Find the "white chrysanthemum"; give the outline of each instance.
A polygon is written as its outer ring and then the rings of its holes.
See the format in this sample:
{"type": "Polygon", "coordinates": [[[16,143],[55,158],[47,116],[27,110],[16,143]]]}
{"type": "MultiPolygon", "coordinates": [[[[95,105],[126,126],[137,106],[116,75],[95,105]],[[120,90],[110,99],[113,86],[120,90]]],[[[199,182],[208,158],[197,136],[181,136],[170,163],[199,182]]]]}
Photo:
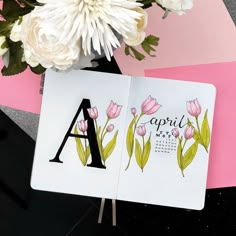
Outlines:
{"type": "MultiPolygon", "coordinates": [[[[140,19],[142,15],[134,9],[142,5],[134,0],[56,0],[38,0],[38,2],[46,4],[41,7],[36,7],[32,13],[37,17],[48,19],[44,22],[50,23],[50,27],[54,26],[60,34],[58,37],[58,41],[65,43],[73,42],[80,40],[85,55],[90,54],[92,49],[92,48],[100,54],[102,49],[103,49],[108,60],[110,60],[110,56],[113,55],[113,48],[119,48],[120,44],[114,33],[114,30],[125,38],[127,38],[131,35],[137,35],[137,19],[140,19]]],[[[51,31],[55,29],[47,29],[51,31]]]]}

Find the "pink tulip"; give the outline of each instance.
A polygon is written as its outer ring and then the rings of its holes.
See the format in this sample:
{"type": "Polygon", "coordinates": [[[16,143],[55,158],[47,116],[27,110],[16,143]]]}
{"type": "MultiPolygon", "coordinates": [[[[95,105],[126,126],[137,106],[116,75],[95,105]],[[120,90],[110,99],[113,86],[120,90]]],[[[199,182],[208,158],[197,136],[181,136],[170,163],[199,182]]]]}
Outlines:
{"type": "Polygon", "coordinates": [[[131,113],[135,116],[137,111],[136,108],[132,107],[134,108],[131,108],[131,113]]]}
{"type": "Polygon", "coordinates": [[[138,135],[143,136],[141,137],[145,136],[146,132],[146,130],[145,125],[141,125],[137,127],[137,131],[136,131],[138,135]]]}
{"type": "Polygon", "coordinates": [[[108,133],[109,132],[112,132],[114,130],[114,126],[115,125],[111,124],[109,125],[108,125],[106,129],[108,133]]]}
{"type": "Polygon", "coordinates": [[[172,134],[175,138],[179,137],[179,130],[177,128],[173,128],[172,130],[172,134]]]}
{"type": "Polygon", "coordinates": [[[184,131],[184,135],[185,139],[191,139],[194,135],[194,127],[190,126],[187,126],[184,131]]]}
{"type": "Polygon", "coordinates": [[[78,123],[79,130],[84,133],[86,130],[87,132],[88,126],[88,120],[80,120],[78,123]]]}
{"type": "Polygon", "coordinates": [[[154,113],[162,106],[155,101],[157,100],[153,98],[150,96],[142,103],[141,107],[142,113],[147,114],[145,115],[149,115],[154,113]]]}
{"type": "Polygon", "coordinates": [[[201,113],[201,107],[197,99],[189,101],[186,102],[187,108],[188,113],[193,116],[196,117],[201,113]]]}
{"type": "Polygon", "coordinates": [[[117,118],[120,114],[121,109],[122,107],[121,105],[117,105],[117,103],[115,103],[112,101],[111,101],[108,107],[106,112],[108,117],[108,118],[112,119],[117,118]]]}
{"type": "Polygon", "coordinates": [[[97,119],[98,115],[98,111],[96,107],[94,107],[87,109],[87,110],[89,114],[90,118],[95,119],[97,119]]]}

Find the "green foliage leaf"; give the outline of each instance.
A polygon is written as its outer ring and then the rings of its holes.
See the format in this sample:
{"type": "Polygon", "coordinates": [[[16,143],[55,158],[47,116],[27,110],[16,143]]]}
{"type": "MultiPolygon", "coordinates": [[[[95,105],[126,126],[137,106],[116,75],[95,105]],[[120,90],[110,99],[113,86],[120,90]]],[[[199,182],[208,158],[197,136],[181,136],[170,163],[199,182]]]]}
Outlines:
{"type": "MultiPolygon", "coordinates": [[[[5,0],[7,1],[3,1],[3,7],[1,13],[2,16],[8,21],[14,22],[15,21],[20,17],[18,16],[22,16],[28,13],[33,10],[34,7],[28,5],[20,6],[20,5],[17,1],[13,0],[5,0]]],[[[22,0],[21,2],[23,2],[22,0]]]]}
{"type": "Polygon", "coordinates": [[[194,136],[193,137],[195,141],[200,143],[201,142],[201,138],[199,134],[199,133],[195,127],[194,129],[194,136]]]}
{"type": "Polygon", "coordinates": [[[136,138],[135,140],[135,151],[136,161],[139,167],[142,169],[142,150],[138,140],[136,138]]]}
{"type": "Polygon", "coordinates": [[[36,67],[32,67],[30,66],[31,71],[36,74],[40,75],[46,71],[46,68],[42,67],[40,64],[36,67]]]}
{"type": "Polygon", "coordinates": [[[99,135],[97,135],[97,141],[100,154],[101,157],[104,162],[103,148],[101,140],[99,135]]]}
{"type": "Polygon", "coordinates": [[[126,146],[129,157],[131,158],[132,154],[133,154],[134,138],[134,127],[136,123],[137,117],[137,115],[135,116],[134,117],[130,123],[127,131],[126,140],[126,146]]]}
{"type": "Polygon", "coordinates": [[[4,66],[2,69],[2,75],[7,76],[14,75],[22,72],[27,68],[27,64],[26,62],[22,62],[23,52],[22,43],[20,42],[13,42],[9,41],[8,43],[9,47],[9,63],[8,67],[4,66]]]}
{"type": "MultiPolygon", "coordinates": [[[[146,58],[145,57],[145,56],[134,48],[135,47],[129,46],[128,46],[131,51],[132,51],[133,55],[137,60],[141,61],[146,58]]],[[[130,53],[129,55],[131,55],[130,53]]]]}
{"type": "Polygon", "coordinates": [[[118,133],[118,130],[117,130],[110,142],[108,142],[103,151],[103,160],[106,161],[107,159],[112,153],[115,147],[118,133]]]}
{"type": "Polygon", "coordinates": [[[184,170],[193,160],[197,152],[198,148],[198,142],[194,142],[189,148],[184,155],[182,159],[182,170],[184,170]]]}
{"type": "Polygon", "coordinates": [[[4,21],[0,21],[0,35],[5,36],[6,36],[6,37],[10,35],[10,32],[12,28],[12,23],[10,22],[4,21]]]}
{"type": "Polygon", "coordinates": [[[152,51],[156,51],[155,48],[151,47],[154,46],[158,46],[159,40],[159,38],[153,35],[148,35],[150,36],[147,36],[141,44],[141,45],[143,49],[149,56],[154,56],[152,55],[151,54],[152,51]]]}
{"type": "Polygon", "coordinates": [[[205,148],[207,150],[209,146],[210,142],[210,131],[207,115],[208,115],[208,111],[207,109],[204,115],[204,118],[202,122],[201,131],[202,141],[203,145],[205,148]]]}
{"type": "Polygon", "coordinates": [[[180,139],[178,144],[177,151],[177,161],[180,169],[182,169],[182,157],[183,159],[182,154],[182,142],[180,139]]]}
{"type": "Polygon", "coordinates": [[[86,162],[87,162],[89,155],[90,157],[91,150],[90,152],[90,148],[89,144],[86,148],[85,152],[86,162]]]}
{"type": "Polygon", "coordinates": [[[151,135],[150,135],[145,145],[144,144],[144,148],[142,158],[142,168],[143,170],[149,158],[150,153],[151,149],[151,144],[150,139],[151,135]]]}
{"type": "Polygon", "coordinates": [[[137,2],[141,2],[143,4],[142,8],[145,8],[143,9],[148,8],[152,6],[152,3],[156,3],[156,1],[154,0],[140,0],[137,2]]]}
{"type": "MultiPolygon", "coordinates": [[[[84,166],[87,164],[87,160],[83,146],[81,142],[81,139],[77,137],[75,137],[76,145],[76,147],[79,158],[81,162],[84,166]]],[[[78,134],[77,126],[75,126],[74,130],[74,134],[78,134]]]]}

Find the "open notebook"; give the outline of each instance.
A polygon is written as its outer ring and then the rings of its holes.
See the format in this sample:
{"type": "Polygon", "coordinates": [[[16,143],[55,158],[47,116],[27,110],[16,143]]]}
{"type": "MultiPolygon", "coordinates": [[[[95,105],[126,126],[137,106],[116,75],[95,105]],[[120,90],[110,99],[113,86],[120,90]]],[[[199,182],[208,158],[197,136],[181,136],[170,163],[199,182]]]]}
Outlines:
{"type": "Polygon", "coordinates": [[[31,185],[34,189],[129,201],[199,210],[204,208],[207,175],[215,99],[216,92],[215,87],[210,84],[162,79],[129,76],[87,71],[72,71],[68,73],[60,73],[48,70],[46,74],[39,126],[32,172],[31,185]]]}

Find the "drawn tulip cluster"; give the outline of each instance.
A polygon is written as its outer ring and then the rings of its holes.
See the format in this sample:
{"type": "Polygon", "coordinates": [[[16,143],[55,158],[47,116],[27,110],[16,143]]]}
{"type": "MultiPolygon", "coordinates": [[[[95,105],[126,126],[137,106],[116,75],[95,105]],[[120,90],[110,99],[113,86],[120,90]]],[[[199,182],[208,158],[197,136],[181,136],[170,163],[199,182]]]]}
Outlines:
{"type": "Polygon", "coordinates": [[[207,114],[208,116],[208,110],[206,110],[200,127],[199,118],[201,114],[201,106],[198,101],[198,99],[193,99],[195,100],[187,101],[186,104],[187,111],[195,120],[192,122],[189,118],[188,120],[186,128],[185,128],[183,136],[180,136],[180,131],[176,128],[172,129],[172,135],[176,138],[178,139],[177,156],[178,165],[181,171],[183,178],[184,176],[184,170],[191,164],[194,159],[196,155],[198,150],[198,146],[200,145],[204,148],[207,153],[210,142],[210,131],[207,114]],[[187,142],[189,142],[192,141],[192,144],[185,151],[187,142]]]}
{"type": "Polygon", "coordinates": [[[146,129],[145,124],[140,124],[139,126],[139,122],[142,116],[154,114],[161,106],[153,97],[150,96],[146,99],[145,99],[141,106],[141,113],[137,115],[137,109],[133,107],[132,109],[131,107],[131,113],[133,116],[133,118],[130,123],[128,127],[126,138],[126,146],[129,157],[128,163],[126,169],[126,170],[129,168],[133,154],[133,152],[135,152],[136,162],[143,172],[144,168],[148,161],[151,149],[151,142],[150,140],[151,136],[151,132],[149,135],[147,139],[145,141],[146,129]],[[141,139],[141,145],[139,140],[139,139],[141,139]]]}
{"type": "MultiPolygon", "coordinates": [[[[118,134],[118,129],[112,136],[113,130],[114,132],[115,127],[113,123],[110,123],[110,121],[118,117],[120,114],[122,106],[117,104],[112,101],[111,101],[106,111],[106,114],[107,118],[105,123],[104,126],[99,125],[97,120],[99,115],[98,111],[96,106],[91,108],[87,109],[89,115],[92,120],[93,118],[95,125],[95,129],[97,141],[101,158],[104,165],[105,166],[108,158],[112,153],[113,152],[116,145],[116,142],[118,134]],[[108,134],[112,135],[111,139],[105,143],[105,138],[108,134]]],[[[81,162],[85,167],[87,165],[88,159],[90,155],[90,149],[89,145],[86,140],[87,139],[84,139],[84,143],[82,144],[81,138],[75,137],[76,140],[77,152],[81,162]]],[[[78,135],[80,131],[84,135],[88,128],[88,121],[86,120],[81,120],[77,122],[77,124],[74,129],[74,133],[78,135]]]]}

